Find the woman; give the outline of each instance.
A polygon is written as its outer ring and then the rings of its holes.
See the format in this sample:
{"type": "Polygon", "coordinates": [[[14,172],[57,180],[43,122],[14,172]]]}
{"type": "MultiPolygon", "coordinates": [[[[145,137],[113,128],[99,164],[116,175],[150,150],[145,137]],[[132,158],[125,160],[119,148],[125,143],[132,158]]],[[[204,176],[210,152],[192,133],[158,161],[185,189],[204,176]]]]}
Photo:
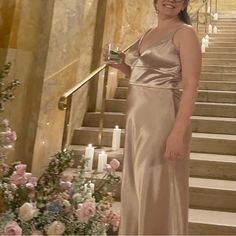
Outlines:
{"type": "Polygon", "coordinates": [[[201,61],[201,53],[198,39],[193,29],[189,24],[187,10],[188,0],[154,0],[155,9],[158,13],[158,25],[145,33],[134,45],[130,52],[134,62],[130,65],[126,64],[124,59],[120,65],[111,64],[111,66],[118,69],[130,78],[127,101],[127,112],[123,178],[121,198],[121,222],[119,235],[186,235],[188,231],[188,209],[189,205],[188,198],[189,159],[191,139],[191,125],[190,118],[192,114],[197,96],[198,79],[200,75],[201,61]],[[183,92],[179,91],[183,87],[183,92]]]}

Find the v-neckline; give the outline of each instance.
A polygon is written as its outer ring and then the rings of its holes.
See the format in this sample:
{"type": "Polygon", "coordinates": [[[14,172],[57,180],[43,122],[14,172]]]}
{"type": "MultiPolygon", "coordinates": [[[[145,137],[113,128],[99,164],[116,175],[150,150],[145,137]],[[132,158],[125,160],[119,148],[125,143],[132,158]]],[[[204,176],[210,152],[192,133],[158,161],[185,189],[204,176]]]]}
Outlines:
{"type": "Polygon", "coordinates": [[[155,28],[151,28],[143,34],[143,35],[140,39],[138,45],[138,51],[139,57],[141,56],[148,50],[166,41],[169,35],[171,35],[171,33],[173,33],[180,28],[182,28],[180,27],[184,25],[183,24],[181,25],[175,29],[170,31],[164,36],[159,40],[155,42],[145,49],[144,50],[143,52],[140,51],[140,47],[143,41],[144,37],[154,29],[155,28]]]}

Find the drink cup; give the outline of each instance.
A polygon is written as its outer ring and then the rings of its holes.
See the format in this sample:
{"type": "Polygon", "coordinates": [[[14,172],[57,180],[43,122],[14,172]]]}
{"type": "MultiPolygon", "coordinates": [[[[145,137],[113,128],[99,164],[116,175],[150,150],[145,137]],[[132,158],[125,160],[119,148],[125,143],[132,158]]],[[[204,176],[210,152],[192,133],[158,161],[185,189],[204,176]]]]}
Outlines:
{"type": "Polygon", "coordinates": [[[120,55],[121,52],[118,47],[114,48],[111,43],[109,43],[106,48],[107,50],[107,57],[105,59],[106,63],[111,64],[120,64],[122,61],[122,59],[120,55]]]}

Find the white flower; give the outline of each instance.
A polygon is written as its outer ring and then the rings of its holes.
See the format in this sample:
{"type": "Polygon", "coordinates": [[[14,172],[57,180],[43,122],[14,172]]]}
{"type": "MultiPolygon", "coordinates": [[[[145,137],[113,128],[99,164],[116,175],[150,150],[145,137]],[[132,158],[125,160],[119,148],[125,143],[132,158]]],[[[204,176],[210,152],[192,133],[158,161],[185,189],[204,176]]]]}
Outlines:
{"type": "Polygon", "coordinates": [[[76,201],[80,201],[82,196],[81,195],[80,193],[75,193],[77,194],[74,194],[72,198],[76,201]]]}
{"type": "Polygon", "coordinates": [[[50,225],[49,226],[47,230],[47,235],[55,236],[56,235],[62,235],[64,232],[66,228],[64,223],[63,223],[59,221],[55,221],[50,225]]]}
{"type": "Polygon", "coordinates": [[[64,206],[66,207],[70,207],[71,205],[69,201],[68,200],[64,200],[63,203],[64,206]]]}
{"type": "Polygon", "coordinates": [[[20,207],[19,212],[19,216],[20,220],[24,221],[28,221],[37,216],[38,212],[38,210],[33,204],[29,203],[25,202],[27,203],[25,203],[20,207]]]}

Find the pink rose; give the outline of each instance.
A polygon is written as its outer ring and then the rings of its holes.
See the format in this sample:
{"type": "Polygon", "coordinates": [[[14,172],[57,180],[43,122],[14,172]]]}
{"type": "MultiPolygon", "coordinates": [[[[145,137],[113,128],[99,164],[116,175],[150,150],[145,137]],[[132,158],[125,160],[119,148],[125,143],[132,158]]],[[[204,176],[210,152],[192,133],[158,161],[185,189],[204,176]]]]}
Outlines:
{"type": "Polygon", "coordinates": [[[34,185],[32,186],[37,186],[37,184],[38,178],[36,177],[32,177],[28,179],[28,183],[34,185]]]}
{"type": "Polygon", "coordinates": [[[27,165],[23,164],[19,164],[15,166],[16,173],[19,175],[24,175],[26,170],[27,165]]]}
{"type": "Polygon", "coordinates": [[[63,175],[61,179],[62,181],[67,182],[72,182],[73,179],[73,175],[67,174],[68,175],[64,174],[63,175]]]}
{"type": "Polygon", "coordinates": [[[119,227],[120,219],[120,215],[116,213],[113,212],[111,218],[111,222],[110,222],[113,227],[113,231],[117,231],[119,227]]]}
{"type": "Polygon", "coordinates": [[[4,234],[7,236],[21,236],[22,234],[22,230],[18,224],[14,221],[11,221],[7,223],[4,229],[4,234]]]}
{"type": "Polygon", "coordinates": [[[92,200],[88,200],[83,203],[84,204],[79,204],[79,208],[78,209],[76,212],[79,222],[83,223],[87,223],[89,219],[95,215],[96,207],[96,203],[92,200]]]}
{"type": "Polygon", "coordinates": [[[62,181],[60,182],[60,186],[63,190],[67,190],[71,188],[70,187],[72,186],[72,183],[70,182],[66,182],[62,181]]]}
{"type": "Polygon", "coordinates": [[[5,141],[8,143],[12,143],[16,141],[17,137],[17,136],[15,131],[9,131],[5,133],[5,141]]]}
{"type": "Polygon", "coordinates": [[[110,166],[115,170],[117,170],[119,168],[120,164],[120,163],[117,159],[113,159],[110,163],[110,166]]]}
{"type": "Polygon", "coordinates": [[[10,126],[9,125],[9,121],[7,119],[3,119],[5,120],[2,120],[2,125],[4,125],[6,127],[10,126]]]}
{"type": "Polygon", "coordinates": [[[18,174],[15,172],[13,172],[13,174],[10,178],[11,183],[15,184],[16,185],[22,185],[27,183],[27,179],[23,176],[18,174]]]}
{"type": "Polygon", "coordinates": [[[120,162],[118,160],[114,159],[109,163],[111,164],[106,164],[104,169],[107,173],[111,175],[115,175],[116,168],[117,170],[120,165],[120,162]]]}

